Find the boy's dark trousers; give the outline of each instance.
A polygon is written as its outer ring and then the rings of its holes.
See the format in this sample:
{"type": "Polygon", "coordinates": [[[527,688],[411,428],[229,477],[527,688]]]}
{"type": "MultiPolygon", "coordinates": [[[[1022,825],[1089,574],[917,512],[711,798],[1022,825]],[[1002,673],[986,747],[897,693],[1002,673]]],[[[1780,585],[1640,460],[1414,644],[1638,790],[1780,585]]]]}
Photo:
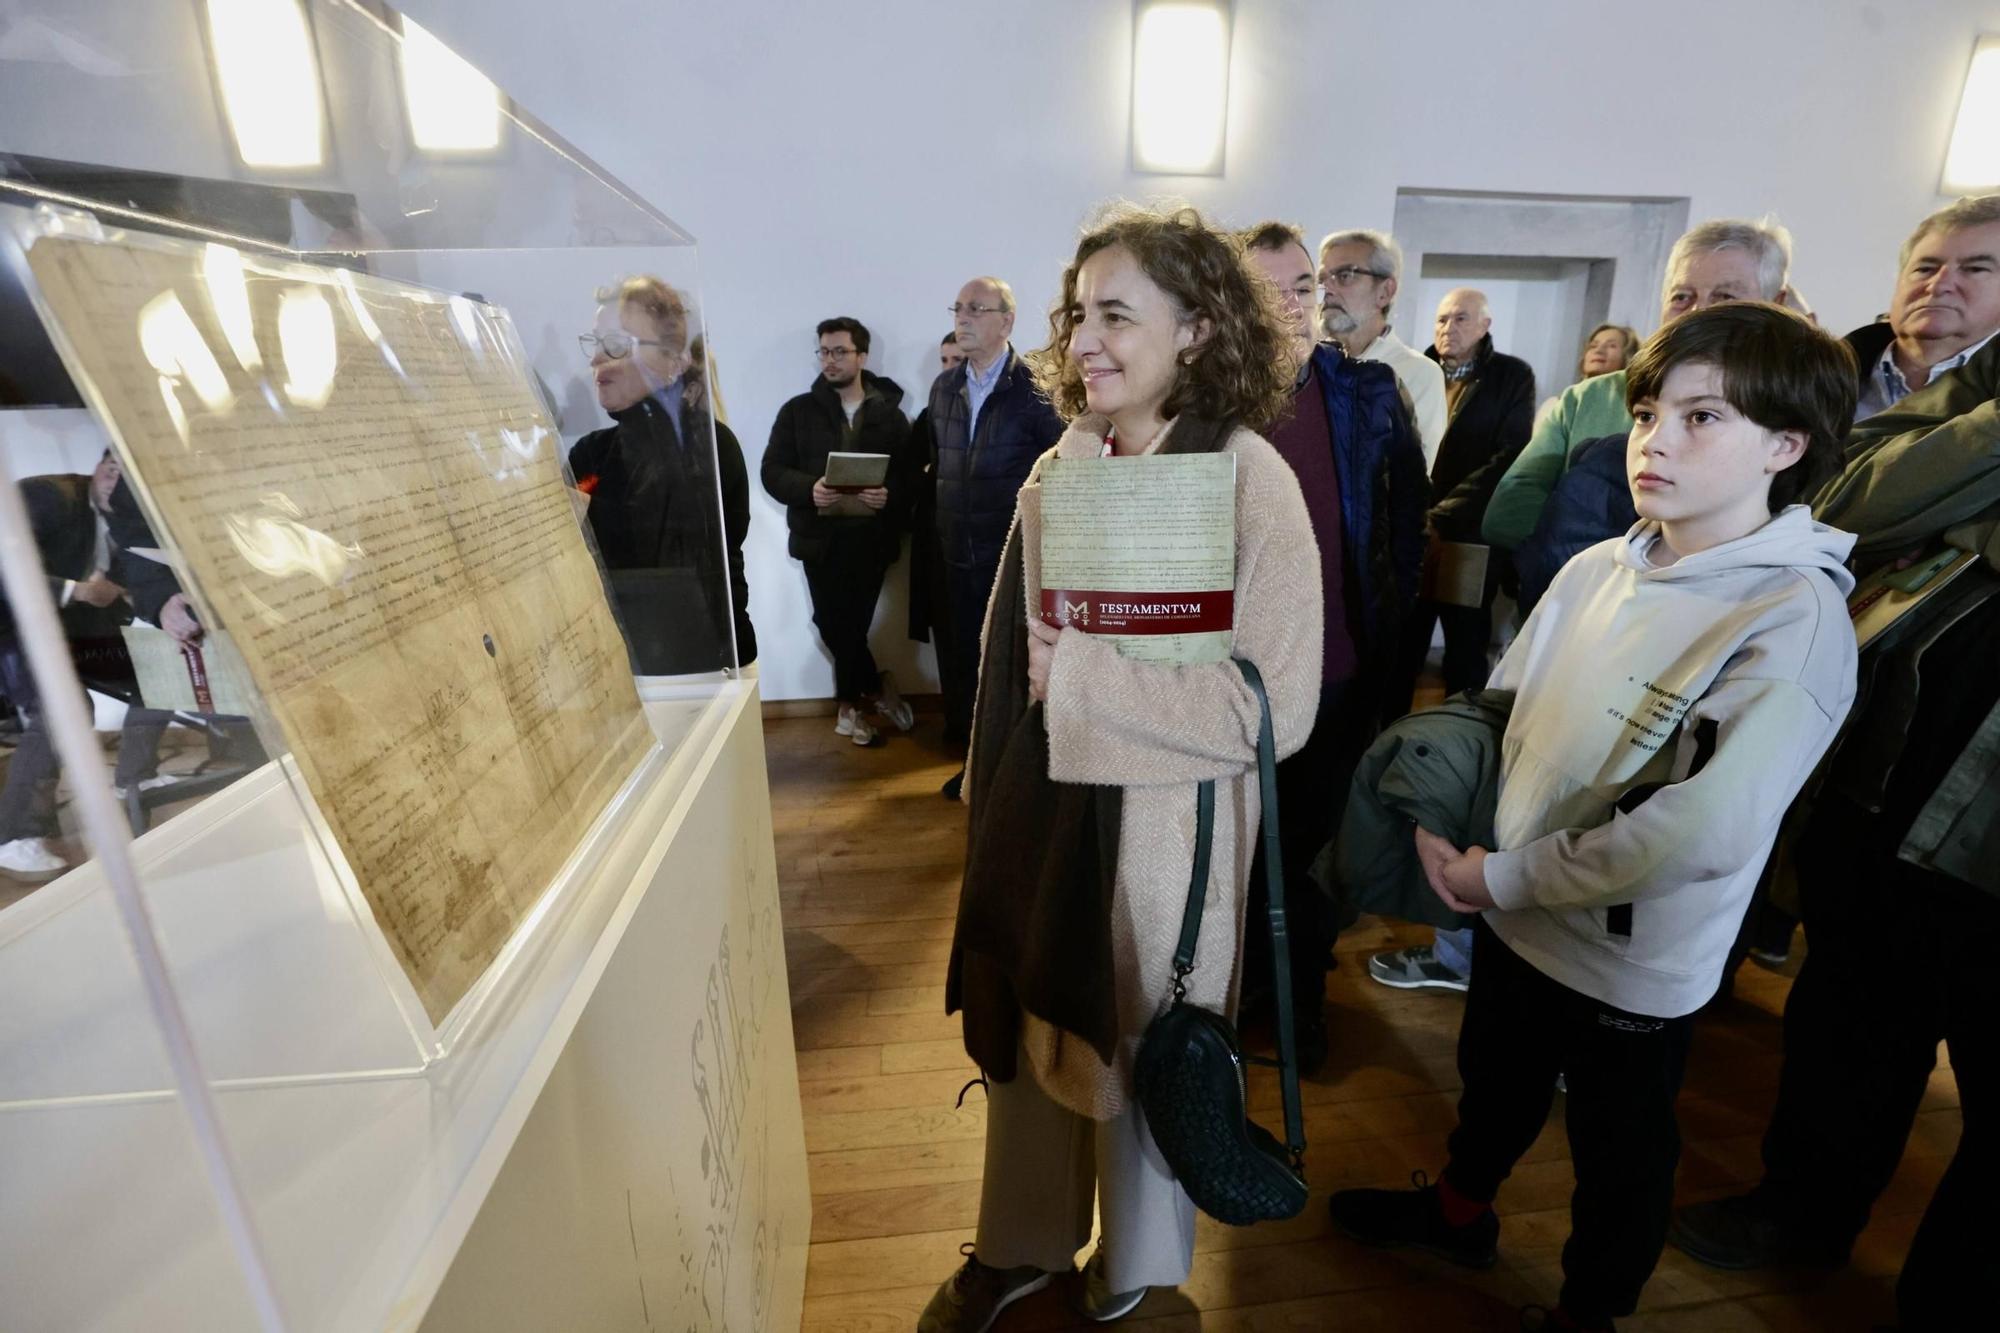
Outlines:
{"type": "Polygon", "coordinates": [[[1966,1302],[1983,1302],[2000,1235],[1992,1193],[2000,1172],[1991,1118],[2000,1066],[1994,1011],[2000,988],[1992,954],[2000,929],[2000,899],[1897,858],[1903,820],[1890,827],[1842,799],[1825,797],[1799,842],[1797,855],[1808,951],[1784,1011],[1784,1063],[1776,1106],[1763,1144],[1766,1177],[1759,1190],[1799,1236],[1836,1255],[1851,1246],[1898,1167],[1943,1040],[1948,1046],[1963,1113],[1962,1138],[1915,1235],[1899,1281],[1898,1308],[1905,1328],[1951,1327],[1966,1302]]]}
{"type": "Polygon", "coordinates": [[[850,705],[878,691],[881,676],[867,640],[888,565],[877,538],[871,531],[864,540],[835,541],[823,556],[803,562],[813,611],[814,623],[834,662],[836,697],[850,705]]]}
{"type": "Polygon", "coordinates": [[[1570,1237],[1564,1246],[1562,1304],[1579,1322],[1595,1322],[1631,1313],[1665,1243],[1681,1141],[1674,1106],[1686,1062],[1693,1018],[1662,1019],[1629,1013],[1569,989],[1540,972],[1509,949],[1481,918],[1475,928],[1478,965],[1472,976],[1457,1050],[1463,1090],[1443,1178],[1464,1198],[1488,1202],[1545,1125],[1559,1072],[1567,1080],[1566,1124],[1576,1180],[1570,1237]]]}

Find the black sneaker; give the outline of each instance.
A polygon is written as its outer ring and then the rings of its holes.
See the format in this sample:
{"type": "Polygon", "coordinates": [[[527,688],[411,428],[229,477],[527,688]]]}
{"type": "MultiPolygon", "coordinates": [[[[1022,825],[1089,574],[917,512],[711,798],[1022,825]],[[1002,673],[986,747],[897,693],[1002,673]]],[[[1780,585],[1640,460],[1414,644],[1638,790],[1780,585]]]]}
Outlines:
{"type": "Polygon", "coordinates": [[[1715,1268],[1734,1271],[1771,1267],[1839,1268],[1847,1262],[1851,1245],[1811,1234],[1773,1204],[1769,1196],[1757,1189],[1748,1193],[1690,1206],[1677,1212],[1670,1226],[1668,1239],[1695,1260],[1715,1268]]]}
{"type": "Polygon", "coordinates": [[[944,782],[940,789],[940,794],[947,800],[955,802],[961,799],[962,788],[965,775],[963,769],[944,782]]]}
{"type": "Polygon", "coordinates": [[[1006,1306],[1049,1285],[1055,1274],[1028,1266],[1005,1269],[993,1268],[978,1261],[971,1243],[960,1247],[965,1261],[953,1275],[945,1280],[931,1298],[917,1323],[918,1333],[985,1333],[1006,1306]]]}
{"type": "Polygon", "coordinates": [[[1437,1197],[1437,1187],[1421,1169],[1412,1173],[1413,1190],[1354,1189],[1336,1192],[1329,1198],[1329,1213],[1335,1228],[1352,1239],[1371,1246],[1417,1248],[1470,1268],[1491,1268],[1497,1260],[1498,1216],[1489,1208],[1473,1222],[1455,1228],[1445,1222],[1437,1197]]]}

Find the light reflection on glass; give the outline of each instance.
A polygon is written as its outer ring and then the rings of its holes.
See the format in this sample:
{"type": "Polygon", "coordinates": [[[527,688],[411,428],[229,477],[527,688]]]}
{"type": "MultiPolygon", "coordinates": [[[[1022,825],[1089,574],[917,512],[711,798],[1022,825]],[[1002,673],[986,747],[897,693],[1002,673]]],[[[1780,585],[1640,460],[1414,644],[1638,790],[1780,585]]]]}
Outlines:
{"type": "Polygon", "coordinates": [[[472,301],[463,296],[452,296],[447,303],[450,315],[464,345],[482,358],[485,350],[481,332],[480,313],[472,301]]]}
{"type": "MultiPolygon", "coordinates": [[[[155,297],[141,309],[139,320],[140,344],[148,360],[163,379],[177,385],[184,379],[210,412],[224,412],[233,406],[234,398],[219,363],[177,295],[169,290],[155,297]]],[[[177,420],[184,423],[184,415],[177,414],[177,420]]]]}
{"type": "Polygon", "coordinates": [[[370,313],[349,272],[342,269],[335,271],[335,283],[340,289],[349,312],[361,332],[370,342],[380,344],[383,340],[382,331],[370,313]]]}
{"type": "Polygon", "coordinates": [[[296,406],[313,409],[323,406],[329,398],[337,371],[338,355],[333,309],[317,287],[295,286],[282,293],[278,316],[278,334],[287,379],[283,391],[296,406]]]}
{"type": "Polygon", "coordinates": [[[404,89],[413,143],[423,151],[491,151],[499,145],[503,125],[499,90],[482,73],[405,15],[401,59],[404,89]]]}
{"type": "Polygon", "coordinates": [[[291,519],[259,515],[227,515],[224,522],[231,542],[244,560],[259,571],[276,579],[306,573],[330,588],[341,582],[354,561],[362,555],[359,545],[342,545],[329,535],[291,519]]]}
{"type": "Polygon", "coordinates": [[[499,432],[501,439],[510,452],[525,460],[535,458],[548,432],[540,425],[533,425],[523,432],[501,427],[499,432]]]}
{"type": "Polygon", "coordinates": [[[240,252],[230,246],[212,242],[206,245],[203,260],[203,278],[212,306],[238,364],[246,371],[254,372],[261,368],[261,354],[256,341],[245,272],[240,252]]]}
{"type": "Polygon", "coordinates": [[[225,112],[242,161],[252,167],[316,167],[323,161],[323,118],[319,72],[304,11],[297,0],[207,0],[213,57],[225,112]]]}

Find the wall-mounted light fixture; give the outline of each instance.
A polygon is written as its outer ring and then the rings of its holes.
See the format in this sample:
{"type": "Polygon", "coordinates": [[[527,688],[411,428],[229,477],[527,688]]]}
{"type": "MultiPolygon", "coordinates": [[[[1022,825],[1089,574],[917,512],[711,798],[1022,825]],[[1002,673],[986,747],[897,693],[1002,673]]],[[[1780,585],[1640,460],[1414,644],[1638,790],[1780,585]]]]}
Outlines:
{"type": "Polygon", "coordinates": [[[206,0],[211,51],[224,109],[241,160],[249,167],[295,169],[320,167],[325,157],[325,131],[320,74],[307,19],[300,0],[206,0]]]}
{"type": "Polygon", "coordinates": [[[498,88],[472,65],[407,16],[402,17],[401,73],[413,144],[420,150],[449,153],[491,152],[499,147],[502,130],[502,103],[498,88]]]}
{"type": "Polygon", "coordinates": [[[1940,189],[1945,195],[1960,195],[2000,189],[2000,35],[1985,35],[1976,42],[1946,158],[1940,189]]]}
{"type": "Polygon", "coordinates": [[[1131,127],[1133,168],[1142,173],[1221,175],[1225,157],[1231,12],[1228,0],[1134,0],[1131,127]]]}

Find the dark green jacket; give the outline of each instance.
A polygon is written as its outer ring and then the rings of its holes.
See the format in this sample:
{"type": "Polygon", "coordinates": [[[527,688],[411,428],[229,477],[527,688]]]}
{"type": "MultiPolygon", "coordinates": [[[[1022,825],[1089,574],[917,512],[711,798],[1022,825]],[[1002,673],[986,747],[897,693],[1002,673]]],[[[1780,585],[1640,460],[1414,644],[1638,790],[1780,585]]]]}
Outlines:
{"type": "Polygon", "coordinates": [[[1370,913],[1447,928],[1469,925],[1471,920],[1448,909],[1430,887],[1415,854],[1413,827],[1418,824],[1460,846],[1494,846],[1493,820],[1498,796],[1502,740],[1514,700],[1513,692],[1484,690],[1457,695],[1440,705],[1412,713],[1389,725],[1361,757],[1349,790],[1338,837],[1321,854],[1310,873],[1334,901],[1342,929],[1358,914],[1370,913]]]}
{"type": "MultiPolygon", "coordinates": [[[[1911,614],[1937,622],[1911,627],[1883,654],[1863,654],[1863,695],[1829,776],[1830,784],[1868,805],[1867,793],[1880,793],[1891,779],[1921,677],[1920,656],[1949,624],[2000,592],[2000,340],[1995,340],[1969,362],[1853,428],[1842,473],[1821,493],[1814,507],[1819,520],[1858,534],[1855,563],[1859,572],[1939,542],[1983,555],[1984,566],[1911,614]]],[[[2000,705],[1973,730],[1963,751],[1914,821],[1898,853],[1904,860],[2000,894],[2000,705]]]]}

